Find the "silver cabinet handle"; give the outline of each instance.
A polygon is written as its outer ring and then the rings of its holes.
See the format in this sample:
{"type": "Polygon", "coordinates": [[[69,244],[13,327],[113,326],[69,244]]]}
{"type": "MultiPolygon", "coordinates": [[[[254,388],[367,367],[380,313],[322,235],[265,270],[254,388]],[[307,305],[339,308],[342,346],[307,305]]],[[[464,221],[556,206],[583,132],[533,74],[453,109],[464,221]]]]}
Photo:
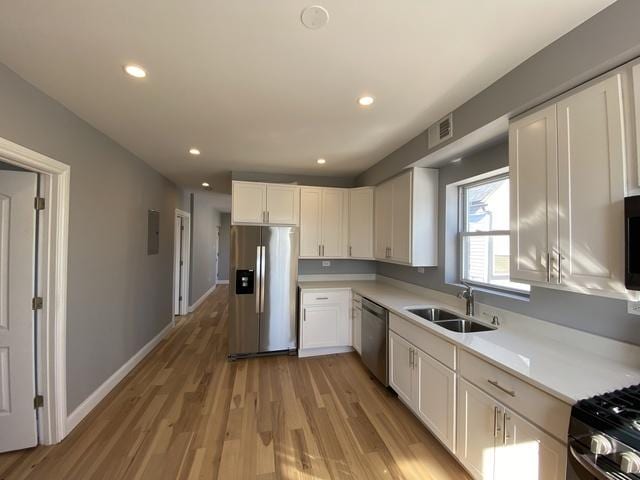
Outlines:
{"type": "Polygon", "coordinates": [[[303,309],[303,322],[306,322],[306,309],[303,309]]]}
{"type": "Polygon", "coordinates": [[[412,350],[410,347],[408,350],[409,364],[409,366],[412,367],[412,350]]]}
{"type": "Polygon", "coordinates": [[[513,390],[509,390],[501,386],[498,381],[488,379],[488,383],[497,388],[503,392],[513,397],[516,397],[516,392],[513,390]]]}
{"type": "Polygon", "coordinates": [[[509,439],[507,424],[507,423],[510,419],[510,418],[505,410],[503,417],[503,444],[506,445],[507,439],[509,439]]]}
{"type": "Polygon", "coordinates": [[[328,297],[316,297],[316,300],[328,300],[328,297]]]}
{"type": "Polygon", "coordinates": [[[322,255],[324,258],[325,254],[325,247],[323,243],[322,248],[322,255]]]}
{"type": "Polygon", "coordinates": [[[551,254],[548,252],[547,251],[546,257],[547,277],[547,282],[550,283],[551,283],[552,274],[551,271],[551,254]]]}
{"type": "Polygon", "coordinates": [[[318,244],[318,255],[320,258],[321,254],[321,246],[322,245],[318,244]]]}
{"type": "Polygon", "coordinates": [[[557,254],[558,262],[558,283],[562,283],[562,261],[564,258],[558,250],[557,254]]]}
{"type": "Polygon", "coordinates": [[[349,246],[348,249],[348,256],[351,257],[352,255],[352,246],[349,246]]]}
{"type": "Polygon", "coordinates": [[[499,419],[499,408],[498,406],[494,406],[494,437],[497,437],[499,432],[500,432],[499,422],[498,417],[499,419]]]}

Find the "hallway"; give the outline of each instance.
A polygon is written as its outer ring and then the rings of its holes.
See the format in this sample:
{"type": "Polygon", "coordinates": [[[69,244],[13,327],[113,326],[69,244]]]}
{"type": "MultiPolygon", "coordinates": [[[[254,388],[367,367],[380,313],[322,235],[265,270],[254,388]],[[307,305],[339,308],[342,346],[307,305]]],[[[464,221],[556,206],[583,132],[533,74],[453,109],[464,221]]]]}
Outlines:
{"type": "Polygon", "coordinates": [[[368,479],[377,478],[449,480],[468,478],[453,459],[401,403],[397,398],[371,379],[355,354],[300,359],[282,356],[227,362],[227,286],[219,286],[195,312],[183,318],[167,338],[59,445],[0,455],[0,480],[35,479],[59,480],[88,479],[260,479],[329,478],[368,479]]]}

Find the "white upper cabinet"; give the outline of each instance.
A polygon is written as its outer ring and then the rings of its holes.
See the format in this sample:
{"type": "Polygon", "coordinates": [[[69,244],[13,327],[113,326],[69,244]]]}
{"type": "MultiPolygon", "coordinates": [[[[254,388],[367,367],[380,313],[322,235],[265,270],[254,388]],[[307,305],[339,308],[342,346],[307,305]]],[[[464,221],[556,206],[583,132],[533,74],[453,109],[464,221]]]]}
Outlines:
{"type": "Polygon", "coordinates": [[[623,202],[625,187],[625,133],[621,74],[616,74],[566,97],[557,103],[518,120],[510,124],[511,224],[511,279],[528,283],[550,285],[579,292],[622,297],[632,296],[624,289],[624,225],[623,202]]]}
{"type": "Polygon", "coordinates": [[[376,187],[375,194],[375,241],[374,253],[377,260],[416,266],[437,266],[438,210],[438,171],[434,169],[412,168],[376,187]]]}
{"type": "Polygon", "coordinates": [[[349,237],[348,256],[352,258],[365,259],[373,259],[373,239],[374,235],[373,228],[374,223],[373,214],[374,188],[371,187],[349,189],[349,237]]]}
{"type": "Polygon", "coordinates": [[[632,77],[632,86],[631,84],[632,94],[627,97],[633,100],[633,104],[629,109],[629,113],[634,117],[635,131],[635,143],[631,149],[633,155],[628,158],[628,190],[634,194],[640,194],[640,63],[634,64],[631,71],[632,77]]]}
{"type": "Polygon", "coordinates": [[[287,225],[298,225],[299,221],[300,195],[300,187],[293,185],[289,185],[234,181],[232,189],[232,224],[287,225]]]}
{"type": "Polygon", "coordinates": [[[347,209],[348,191],[344,189],[317,187],[301,187],[300,227],[300,258],[341,258],[347,256],[348,231],[348,214],[347,209]]]}

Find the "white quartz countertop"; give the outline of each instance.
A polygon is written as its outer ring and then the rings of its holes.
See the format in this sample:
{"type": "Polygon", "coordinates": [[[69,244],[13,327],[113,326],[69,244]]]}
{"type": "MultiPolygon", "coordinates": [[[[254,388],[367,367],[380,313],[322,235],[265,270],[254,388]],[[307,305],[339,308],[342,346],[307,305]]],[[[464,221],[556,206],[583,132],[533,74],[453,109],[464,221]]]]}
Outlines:
{"type": "Polygon", "coordinates": [[[618,361],[591,353],[567,342],[566,337],[559,341],[527,328],[517,328],[518,325],[504,324],[494,331],[461,334],[444,329],[407,311],[408,306],[440,306],[448,310],[463,314],[460,310],[426,295],[422,295],[379,281],[299,281],[300,289],[332,289],[347,288],[383,306],[393,313],[410,321],[503,369],[565,402],[571,404],[582,399],[640,383],[640,369],[618,361]]]}

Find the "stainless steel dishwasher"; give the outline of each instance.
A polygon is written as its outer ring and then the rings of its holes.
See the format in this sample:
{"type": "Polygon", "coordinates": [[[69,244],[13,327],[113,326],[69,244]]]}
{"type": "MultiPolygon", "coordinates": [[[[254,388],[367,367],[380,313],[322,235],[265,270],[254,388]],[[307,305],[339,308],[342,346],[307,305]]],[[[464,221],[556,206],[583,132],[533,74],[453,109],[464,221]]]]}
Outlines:
{"type": "Polygon", "coordinates": [[[388,311],[384,308],[364,297],[362,299],[362,328],[361,332],[362,344],[362,352],[361,357],[363,362],[381,383],[388,387],[388,311]]]}

